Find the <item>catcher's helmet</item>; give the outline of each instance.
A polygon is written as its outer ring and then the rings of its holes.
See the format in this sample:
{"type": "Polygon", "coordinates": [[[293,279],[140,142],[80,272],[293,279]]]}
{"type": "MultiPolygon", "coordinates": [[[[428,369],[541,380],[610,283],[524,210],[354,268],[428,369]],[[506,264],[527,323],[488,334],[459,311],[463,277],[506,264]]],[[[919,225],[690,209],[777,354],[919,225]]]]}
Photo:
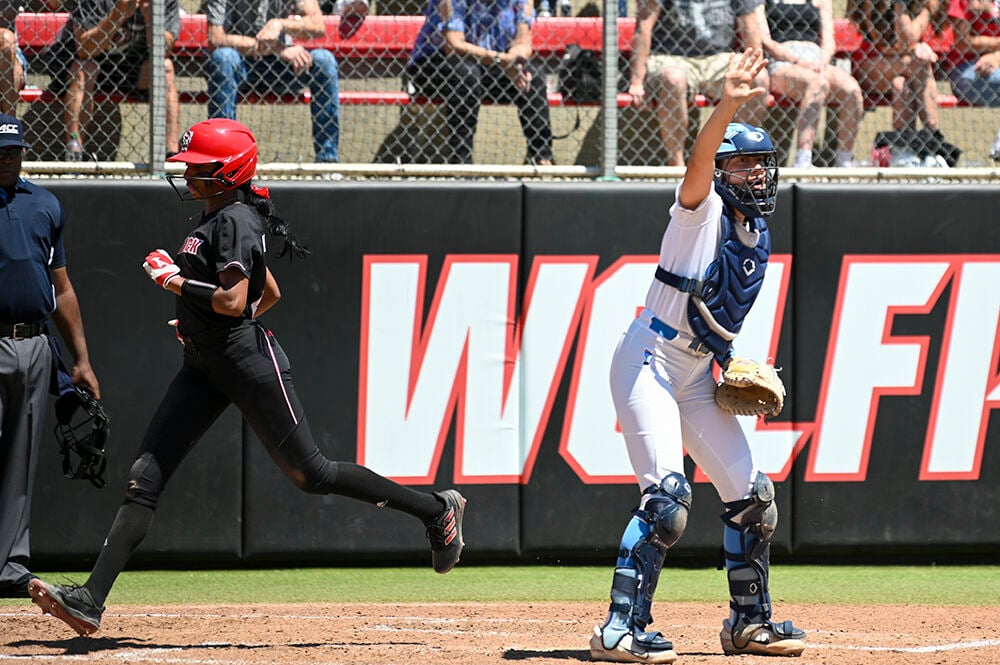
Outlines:
{"type": "Polygon", "coordinates": [[[776,152],[770,136],[763,129],[746,124],[733,122],[728,125],[722,142],[716,154],[715,180],[719,193],[726,202],[750,218],[767,217],[775,211],[778,179],[776,152]],[[752,170],[733,172],[726,170],[723,163],[729,158],[744,155],[762,155],[764,174],[763,181],[750,178],[752,170]]]}
{"type": "Polygon", "coordinates": [[[256,140],[250,129],[237,121],[223,118],[214,118],[194,124],[183,136],[180,143],[180,152],[168,158],[168,162],[179,162],[189,164],[208,164],[216,163],[221,166],[212,176],[225,189],[235,189],[250,181],[255,173],[258,157],[256,140]]]}
{"type": "Polygon", "coordinates": [[[104,487],[106,482],[103,476],[107,462],[104,448],[110,432],[110,422],[101,405],[87,389],[75,385],[72,389],[64,393],[55,401],[56,421],[55,434],[60,446],[63,458],[63,473],[66,478],[90,480],[96,487],[104,487]],[[70,453],[78,455],[80,459],[79,464],[74,471],[70,453]]]}

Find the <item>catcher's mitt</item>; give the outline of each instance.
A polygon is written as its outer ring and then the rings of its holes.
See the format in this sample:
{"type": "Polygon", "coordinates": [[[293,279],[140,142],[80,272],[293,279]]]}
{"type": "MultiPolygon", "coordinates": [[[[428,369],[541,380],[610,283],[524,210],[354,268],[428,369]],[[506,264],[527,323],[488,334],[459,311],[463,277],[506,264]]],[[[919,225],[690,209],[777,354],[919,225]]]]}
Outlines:
{"type": "Polygon", "coordinates": [[[733,415],[772,417],[776,416],[782,411],[785,395],[785,388],[774,366],[745,359],[732,358],[722,371],[722,381],[718,384],[714,398],[721,409],[733,415]]]}

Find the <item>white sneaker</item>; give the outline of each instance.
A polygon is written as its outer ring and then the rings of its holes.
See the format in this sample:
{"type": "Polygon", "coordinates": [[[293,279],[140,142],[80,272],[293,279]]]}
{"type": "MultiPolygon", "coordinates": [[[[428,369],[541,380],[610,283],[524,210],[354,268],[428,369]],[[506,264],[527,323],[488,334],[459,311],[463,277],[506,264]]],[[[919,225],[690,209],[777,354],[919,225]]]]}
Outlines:
{"type": "Polygon", "coordinates": [[[769,621],[761,624],[753,624],[745,626],[734,639],[732,625],[729,619],[725,619],[719,638],[725,655],[750,654],[769,656],[798,656],[805,650],[805,632],[793,626],[790,620],[775,625],[769,621]]]}
{"type": "Polygon", "coordinates": [[[84,155],[83,149],[80,141],[76,139],[73,139],[66,143],[66,161],[76,162],[83,161],[84,155]]]}
{"type": "Polygon", "coordinates": [[[652,663],[674,663],[677,659],[672,643],[664,639],[660,633],[625,634],[613,647],[605,647],[602,630],[599,626],[595,626],[593,634],[590,640],[590,651],[592,659],[598,661],[652,663]]]}

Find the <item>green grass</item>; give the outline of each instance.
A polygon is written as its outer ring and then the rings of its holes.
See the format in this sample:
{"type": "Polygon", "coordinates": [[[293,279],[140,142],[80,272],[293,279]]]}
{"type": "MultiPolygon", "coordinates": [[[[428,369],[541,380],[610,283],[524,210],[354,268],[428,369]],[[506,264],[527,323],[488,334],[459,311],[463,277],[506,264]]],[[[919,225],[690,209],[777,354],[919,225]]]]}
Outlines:
{"type": "MultiPolygon", "coordinates": [[[[296,602],[511,602],[578,601],[605,603],[612,575],[611,567],[577,566],[461,566],[443,577],[423,568],[323,568],[244,570],[144,571],[126,572],[120,577],[107,602],[113,604],[194,604],[296,602]]],[[[772,569],[771,591],[775,601],[829,604],[886,604],[1000,606],[1000,566],[813,566],[785,565],[772,569]]],[[[724,573],[711,569],[667,569],[661,577],[657,596],[683,602],[725,602],[728,597],[724,573]]],[[[38,572],[45,580],[58,583],[83,582],[88,574],[79,572],[38,572]]],[[[25,602],[0,600],[0,606],[25,602]]]]}

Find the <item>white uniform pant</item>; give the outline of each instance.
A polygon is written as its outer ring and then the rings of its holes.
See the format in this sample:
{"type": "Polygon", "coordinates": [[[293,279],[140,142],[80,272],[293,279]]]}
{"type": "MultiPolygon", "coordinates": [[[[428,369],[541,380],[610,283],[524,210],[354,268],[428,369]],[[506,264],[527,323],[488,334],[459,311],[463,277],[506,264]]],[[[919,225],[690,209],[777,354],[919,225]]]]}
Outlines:
{"type": "Polygon", "coordinates": [[[723,502],[733,502],[749,496],[756,469],[746,437],[736,417],[724,413],[714,401],[716,381],[712,374],[713,356],[698,353],[688,348],[692,338],[681,332],[670,341],[650,328],[651,312],[644,310],[621,338],[612,360],[610,378],[612,396],[632,466],[642,489],[654,485],[672,471],[684,475],[683,458],[686,451],[710,479],[723,502]]]}

